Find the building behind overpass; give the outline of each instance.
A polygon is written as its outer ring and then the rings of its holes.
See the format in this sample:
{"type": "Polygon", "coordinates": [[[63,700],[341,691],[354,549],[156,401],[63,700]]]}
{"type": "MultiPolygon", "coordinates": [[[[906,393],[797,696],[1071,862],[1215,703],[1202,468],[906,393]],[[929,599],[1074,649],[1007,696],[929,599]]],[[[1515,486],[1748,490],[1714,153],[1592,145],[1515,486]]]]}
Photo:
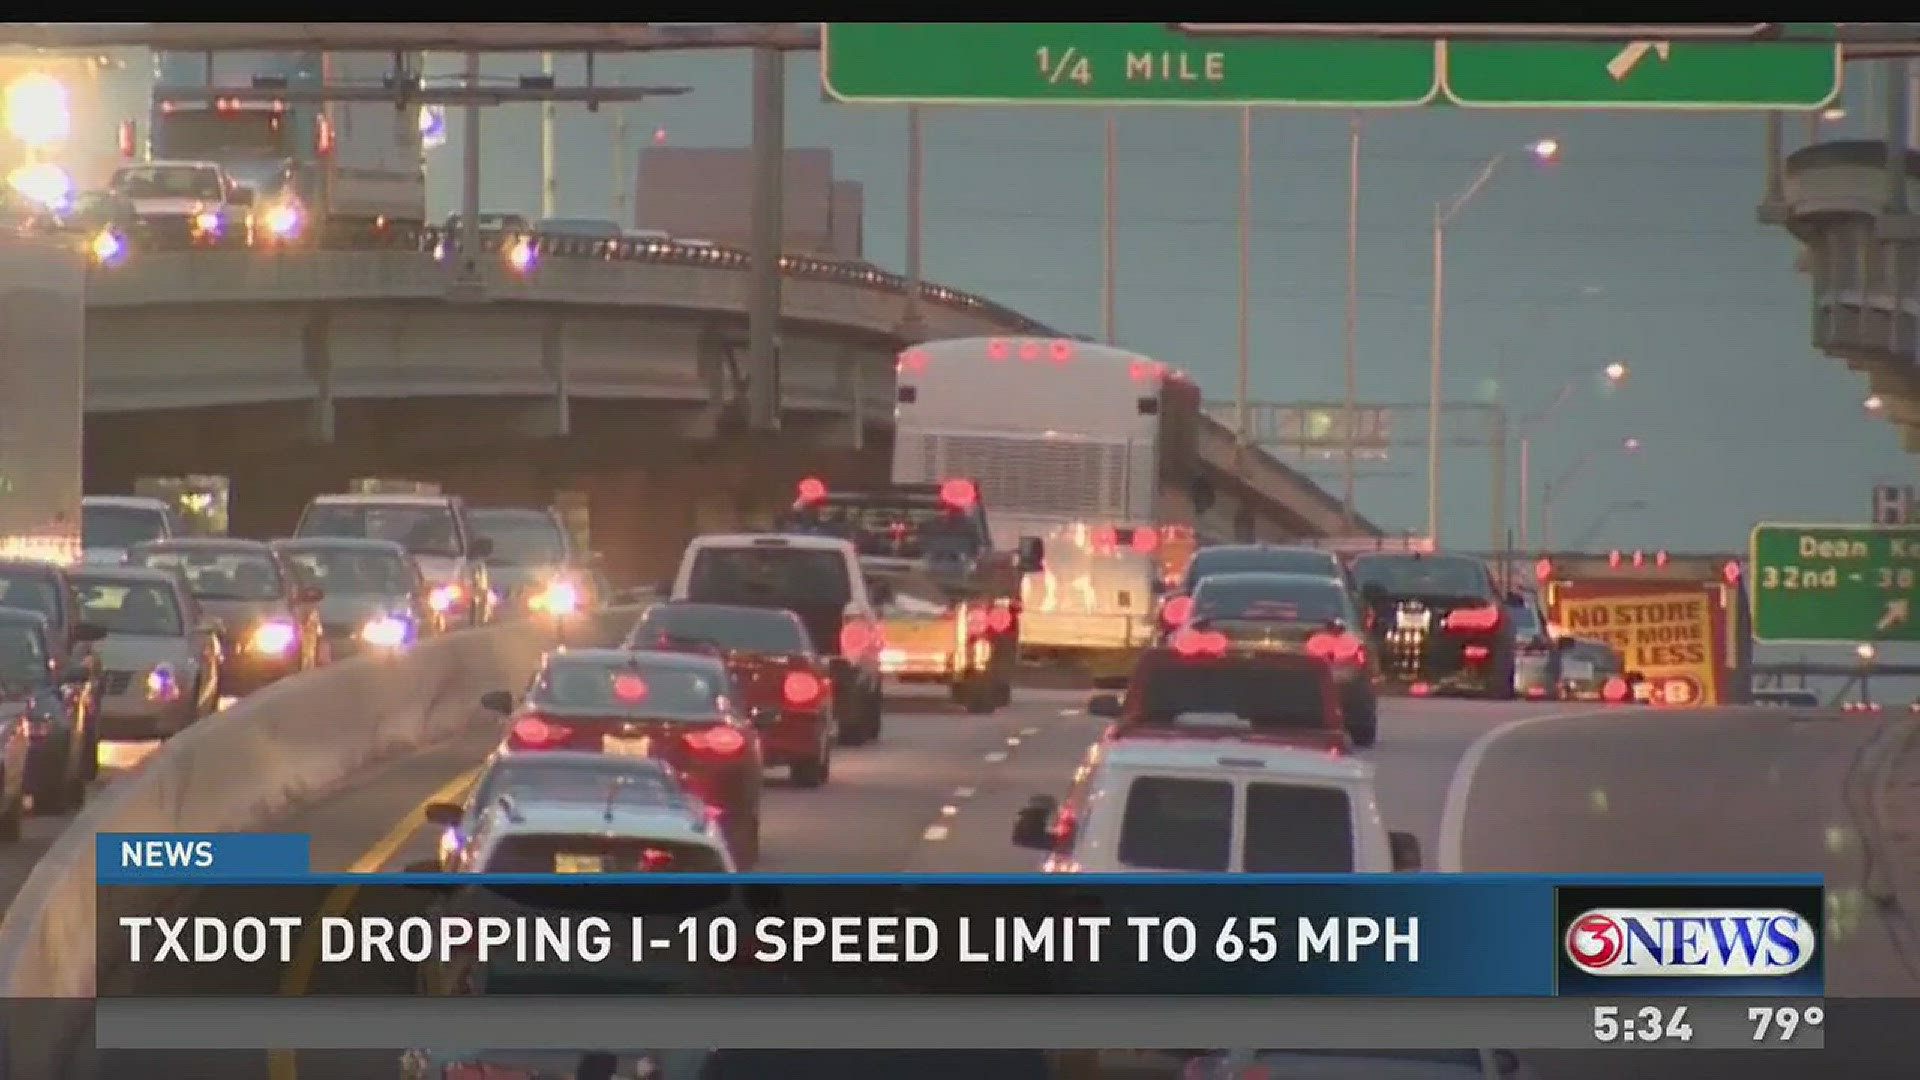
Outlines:
{"type": "MultiPolygon", "coordinates": [[[[752,179],[750,150],[743,148],[650,147],[640,151],[635,222],[622,224],[743,248],[750,244],[752,179]]],[[[787,149],[782,165],[782,251],[852,261],[864,259],[863,189],[860,182],[835,178],[831,149],[787,149]]]]}

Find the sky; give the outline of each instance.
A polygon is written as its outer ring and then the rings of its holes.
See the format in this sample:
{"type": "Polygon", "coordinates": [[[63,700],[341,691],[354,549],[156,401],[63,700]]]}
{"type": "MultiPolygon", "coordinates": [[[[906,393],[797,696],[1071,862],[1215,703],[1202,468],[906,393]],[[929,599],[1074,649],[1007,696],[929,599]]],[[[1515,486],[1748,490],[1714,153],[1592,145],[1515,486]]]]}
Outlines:
{"type": "MultiPolygon", "coordinates": [[[[1865,521],[1873,483],[1916,479],[1893,427],[1863,413],[1864,379],[1810,347],[1809,284],[1793,267],[1798,242],[1754,218],[1763,178],[1762,118],[1756,114],[1482,112],[1433,108],[1364,117],[1359,222],[1357,369],[1360,400],[1425,403],[1428,383],[1432,205],[1464,189],[1488,158],[1549,136],[1562,146],[1555,166],[1504,166],[1448,231],[1443,385],[1448,401],[1503,401],[1516,416],[1537,412],[1571,382],[1575,391],[1533,440],[1534,534],[1539,535],[1540,488],[1587,458],[1555,499],[1556,539],[1600,549],[1737,550],[1756,521],[1865,521]],[[1613,390],[1596,373],[1617,360],[1632,374],[1613,390]],[[1613,450],[1627,437],[1640,440],[1638,454],[1613,450]]],[[[978,292],[1070,332],[1098,333],[1104,110],[942,107],[925,115],[925,271],[927,279],[978,292]]],[[[1130,109],[1118,113],[1117,328],[1119,342],[1190,371],[1211,398],[1232,398],[1238,369],[1238,110],[1130,109]]],[[[1255,111],[1250,372],[1254,400],[1338,400],[1344,392],[1349,113],[1279,109],[1255,111]]],[[[787,144],[832,149],[836,176],[865,184],[867,257],[892,269],[904,264],[906,111],[823,101],[814,54],[789,57],[787,144]]],[[[600,61],[602,80],[691,87],[690,94],[627,107],[630,155],[662,129],[669,146],[742,146],[749,138],[750,63],[744,54],[668,54],[600,61]]],[[[608,216],[615,174],[614,108],[562,107],[558,126],[559,208],[563,214],[608,216]]],[[[490,109],[482,126],[484,202],[489,208],[539,210],[539,108],[490,109]]],[[[1414,445],[1364,469],[1356,491],[1361,512],[1389,528],[1422,528],[1426,516],[1425,451],[1414,445]]],[[[1479,547],[1492,541],[1489,453],[1461,447],[1443,457],[1442,538],[1479,547]]],[[[449,144],[428,159],[435,214],[455,208],[461,133],[456,117],[449,144]]],[[[538,57],[490,57],[490,75],[537,72],[538,57]]],[[[1847,119],[1822,125],[1829,136],[1860,131],[1858,100],[1847,119]]],[[[1338,465],[1307,463],[1309,472],[1337,491],[1338,465]]],[[[1425,420],[1414,413],[1396,437],[1422,438],[1425,420]]],[[[561,80],[579,79],[562,57],[561,80]]]]}

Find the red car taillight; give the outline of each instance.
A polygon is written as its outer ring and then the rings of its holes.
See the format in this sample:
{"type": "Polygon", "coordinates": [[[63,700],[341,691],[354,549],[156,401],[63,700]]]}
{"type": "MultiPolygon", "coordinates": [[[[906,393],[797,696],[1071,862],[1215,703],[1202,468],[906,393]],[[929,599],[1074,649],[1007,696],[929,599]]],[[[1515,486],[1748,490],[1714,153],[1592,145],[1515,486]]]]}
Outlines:
{"type": "Polygon", "coordinates": [[[1443,626],[1450,632],[1466,632],[1483,633],[1497,629],[1501,622],[1501,612],[1497,606],[1479,607],[1457,609],[1446,616],[1443,626]]]}
{"type": "Polygon", "coordinates": [[[1310,638],[1306,647],[1309,654],[1323,658],[1334,664],[1361,665],[1366,662],[1365,644],[1357,637],[1346,633],[1322,633],[1310,638]]]}
{"type": "Polygon", "coordinates": [[[876,644],[879,636],[872,625],[863,620],[845,622],[840,633],[839,642],[841,654],[849,659],[856,659],[876,644]]]}
{"type": "Polygon", "coordinates": [[[810,671],[792,671],[783,680],[783,698],[787,705],[794,708],[807,708],[818,704],[823,695],[824,687],[822,681],[810,671]]]}
{"type": "Polygon", "coordinates": [[[1177,595],[1166,599],[1161,608],[1161,623],[1169,629],[1185,624],[1191,616],[1194,602],[1190,596],[1177,595]]]}
{"type": "Polygon", "coordinates": [[[1010,608],[999,606],[989,608],[973,608],[967,612],[967,622],[969,635],[976,638],[1009,633],[1014,624],[1014,617],[1010,608]]]}
{"type": "Polygon", "coordinates": [[[529,715],[516,720],[511,729],[511,738],[513,742],[527,748],[533,748],[565,742],[572,735],[572,729],[538,716],[529,715]]]}
{"type": "Polygon", "coordinates": [[[738,754],[744,750],[747,744],[746,738],[738,731],[729,726],[716,726],[685,734],[684,741],[694,750],[721,756],[730,756],[738,754]]]}

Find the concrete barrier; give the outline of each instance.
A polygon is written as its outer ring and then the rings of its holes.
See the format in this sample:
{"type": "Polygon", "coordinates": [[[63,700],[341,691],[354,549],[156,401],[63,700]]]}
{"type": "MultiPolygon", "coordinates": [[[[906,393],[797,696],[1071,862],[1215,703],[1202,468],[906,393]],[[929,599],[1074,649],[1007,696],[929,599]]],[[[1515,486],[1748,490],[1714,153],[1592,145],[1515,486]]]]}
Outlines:
{"type": "MultiPolygon", "coordinates": [[[[273,685],[171,738],[135,775],[109,786],[79,813],[36,865],[0,923],[0,998],[69,1000],[66,1011],[13,1010],[8,1020],[0,1077],[79,1075],[74,1059],[91,1055],[91,998],[95,992],[97,907],[94,854],[96,833],[249,831],[270,824],[296,804],[339,788],[368,765],[457,733],[477,719],[477,696],[488,689],[520,687],[554,637],[551,625],[524,622],[459,633],[425,642],[401,658],[361,657],[273,685]],[[71,1023],[49,1024],[50,1016],[74,1018],[71,1023]]],[[[636,609],[612,609],[568,637],[581,645],[625,632],[636,609]]]]}

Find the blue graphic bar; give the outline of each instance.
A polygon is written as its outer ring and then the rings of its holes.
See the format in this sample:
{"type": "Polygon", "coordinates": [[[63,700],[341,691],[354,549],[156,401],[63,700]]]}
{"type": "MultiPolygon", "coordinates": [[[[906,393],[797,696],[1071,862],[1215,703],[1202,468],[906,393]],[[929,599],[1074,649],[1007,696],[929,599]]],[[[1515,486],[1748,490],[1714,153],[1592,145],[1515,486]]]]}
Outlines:
{"type": "Polygon", "coordinates": [[[103,833],[96,835],[96,880],[101,885],[199,884],[205,882],[228,882],[266,877],[306,883],[310,865],[310,837],[301,834],[229,833],[185,834],[137,834],[103,833]]]}

